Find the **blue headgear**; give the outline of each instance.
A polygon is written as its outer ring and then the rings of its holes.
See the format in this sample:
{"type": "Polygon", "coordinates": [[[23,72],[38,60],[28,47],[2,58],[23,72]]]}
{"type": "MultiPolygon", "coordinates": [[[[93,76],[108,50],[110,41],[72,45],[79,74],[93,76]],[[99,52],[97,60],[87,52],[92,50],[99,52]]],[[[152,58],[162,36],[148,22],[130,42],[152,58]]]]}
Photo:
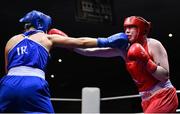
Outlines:
{"type": "Polygon", "coordinates": [[[40,30],[47,31],[50,26],[52,22],[52,20],[50,16],[44,14],[44,13],[34,10],[28,13],[22,18],[18,21],[21,22],[30,23],[38,30],[40,30]]]}

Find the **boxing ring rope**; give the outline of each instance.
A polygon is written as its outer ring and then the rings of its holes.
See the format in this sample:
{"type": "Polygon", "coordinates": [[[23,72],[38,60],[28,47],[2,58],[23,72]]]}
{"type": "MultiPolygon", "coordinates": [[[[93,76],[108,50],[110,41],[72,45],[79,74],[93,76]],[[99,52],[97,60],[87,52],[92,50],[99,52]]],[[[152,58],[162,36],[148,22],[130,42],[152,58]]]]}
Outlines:
{"type": "MultiPolygon", "coordinates": [[[[136,94],[138,95],[130,95],[122,96],[112,97],[100,98],[101,101],[105,101],[112,100],[121,99],[134,98],[140,97],[140,95],[136,94]]],[[[52,101],[82,101],[82,99],[66,98],[51,98],[52,101]]]]}
{"type": "Polygon", "coordinates": [[[80,99],[68,98],[51,98],[51,101],[83,101],[80,99]]]}
{"type": "MultiPolygon", "coordinates": [[[[110,97],[100,98],[100,89],[96,87],[84,87],[82,90],[82,97],[81,99],[69,98],[51,98],[51,101],[64,101],[79,102],[79,101],[83,103],[82,104],[81,108],[82,108],[81,112],[84,113],[100,113],[100,101],[105,101],[114,100],[121,99],[136,98],[140,98],[140,95],[139,94],[131,95],[120,96],[110,97]]],[[[177,90],[176,93],[180,93],[180,90],[177,90]]],[[[176,112],[180,112],[180,109],[177,109],[176,112]]]]}
{"type": "MultiPolygon", "coordinates": [[[[134,98],[140,97],[140,95],[138,94],[134,95],[132,95],[120,96],[112,97],[100,98],[101,101],[105,101],[112,100],[121,99],[134,98]]],[[[68,98],[51,98],[52,101],[82,101],[82,99],[68,98]]],[[[177,90],[176,93],[180,93],[180,90],[177,90]]]]}

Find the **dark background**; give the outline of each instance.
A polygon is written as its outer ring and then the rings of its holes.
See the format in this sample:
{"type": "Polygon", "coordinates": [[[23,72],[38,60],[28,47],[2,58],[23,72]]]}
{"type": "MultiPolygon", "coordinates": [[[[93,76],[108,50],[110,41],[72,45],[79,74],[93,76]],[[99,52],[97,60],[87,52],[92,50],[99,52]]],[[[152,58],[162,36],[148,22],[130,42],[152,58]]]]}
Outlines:
{"type": "MultiPolygon", "coordinates": [[[[24,27],[17,21],[28,12],[34,9],[41,11],[49,15],[53,18],[53,22],[52,27],[60,29],[70,36],[77,37],[85,36],[94,37],[106,37],[118,32],[123,31],[123,22],[125,17],[133,15],[139,15],[152,22],[152,28],[149,36],[161,41],[168,53],[170,69],[170,78],[174,86],[179,90],[180,86],[179,81],[180,69],[179,71],[180,55],[178,54],[179,36],[180,38],[179,28],[180,24],[179,23],[180,18],[179,11],[179,0],[56,0],[7,0],[0,4],[0,26],[1,28],[0,33],[1,51],[0,65],[1,70],[0,75],[4,76],[4,48],[6,43],[13,35],[21,33],[24,27]],[[83,1],[86,1],[94,3],[98,6],[102,4],[110,5],[111,9],[110,16],[108,19],[101,20],[100,16],[94,19],[88,18],[80,18],[80,13],[81,6],[78,4],[83,1]],[[168,36],[169,33],[173,33],[173,37],[168,36]]],[[[52,97],[55,98],[81,98],[81,89],[84,87],[99,87],[101,90],[101,97],[110,97],[137,94],[137,90],[130,76],[126,70],[122,59],[118,57],[112,58],[108,58],[86,57],[75,53],[65,49],[57,48],[51,49],[51,56],[52,58],[48,65],[46,78],[49,83],[52,97]],[[58,63],[58,59],[62,59],[62,63],[58,63]],[[50,78],[53,73],[54,78],[50,78]]],[[[142,112],[140,104],[140,98],[132,98],[132,99],[105,101],[101,101],[101,112],[142,112]]],[[[54,101],[53,104],[56,112],[81,112],[81,102],[74,102],[54,101]]]]}

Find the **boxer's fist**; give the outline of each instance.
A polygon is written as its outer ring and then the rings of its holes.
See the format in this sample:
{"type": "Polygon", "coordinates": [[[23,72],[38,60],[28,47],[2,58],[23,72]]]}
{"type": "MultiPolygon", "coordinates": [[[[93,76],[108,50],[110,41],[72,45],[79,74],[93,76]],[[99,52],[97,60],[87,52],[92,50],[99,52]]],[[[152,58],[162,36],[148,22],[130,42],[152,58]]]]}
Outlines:
{"type": "Polygon", "coordinates": [[[132,44],[128,51],[127,56],[128,59],[134,61],[136,61],[137,60],[142,62],[145,66],[145,67],[147,70],[148,71],[151,73],[155,72],[157,68],[156,62],[155,64],[154,61],[151,60],[148,54],[145,50],[141,45],[142,44],[137,43],[133,43],[135,44],[132,44]]]}
{"type": "Polygon", "coordinates": [[[126,48],[128,45],[128,36],[124,33],[119,33],[115,34],[111,36],[110,36],[107,38],[99,38],[97,39],[98,47],[105,47],[120,48],[126,48]]]}
{"type": "Polygon", "coordinates": [[[59,35],[68,37],[69,36],[60,30],[53,28],[54,29],[50,29],[48,32],[48,34],[58,34],[59,35]]]}
{"type": "Polygon", "coordinates": [[[149,60],[149,56],[145,50],[141,45],[142,44],[136,43],[135,43],[131,45],[128,51],[127,56],[129,60],[139,60],[145,62],[147,62],[149,60]]]}

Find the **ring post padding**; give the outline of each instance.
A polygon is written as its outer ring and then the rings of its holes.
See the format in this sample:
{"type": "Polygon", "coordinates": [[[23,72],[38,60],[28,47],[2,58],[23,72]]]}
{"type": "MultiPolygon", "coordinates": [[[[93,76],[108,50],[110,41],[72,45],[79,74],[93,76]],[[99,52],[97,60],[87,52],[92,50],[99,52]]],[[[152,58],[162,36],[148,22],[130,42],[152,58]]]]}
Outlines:
{"type": "Polygon", "coordinates": [[[82,104],[81,106],[82,110],[81,108],[82,113],[94,113],[99,114],[100,112],[100,89],[96,87],[84,87],[82,90],[82,104]]]}

